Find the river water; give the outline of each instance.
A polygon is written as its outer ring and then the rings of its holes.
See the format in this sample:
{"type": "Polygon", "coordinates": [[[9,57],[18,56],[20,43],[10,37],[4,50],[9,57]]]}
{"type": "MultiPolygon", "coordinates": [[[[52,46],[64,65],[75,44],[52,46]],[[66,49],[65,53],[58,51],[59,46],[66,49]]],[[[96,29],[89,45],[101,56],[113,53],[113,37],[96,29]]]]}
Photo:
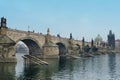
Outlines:
{"type": "Polygon", "coordinates": [[[57,59],[47,59],[46,61],[50,63],[49,65],[38,65],[32,64],[24,65],[23,60],[20,56],[22,56],[25,54],[20,54],[16,56],[18,57],[17,60],[18,60],[17,64],[13,63],[0,63],[0,80],[120,80],[120,54],[118,53],[114,54],[110,53],[112,54],[98,55],[97,55],[93,57],[82,58],[76,59],[63,58],[57,59]]]}

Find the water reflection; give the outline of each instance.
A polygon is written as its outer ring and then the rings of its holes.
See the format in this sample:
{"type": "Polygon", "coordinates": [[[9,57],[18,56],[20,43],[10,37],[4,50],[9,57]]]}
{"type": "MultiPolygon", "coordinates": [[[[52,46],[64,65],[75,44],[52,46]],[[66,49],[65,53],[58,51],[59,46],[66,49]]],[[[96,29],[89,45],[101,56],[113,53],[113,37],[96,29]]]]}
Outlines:
{"type": "MultiPolygon", "coordinates": [[[[12,63],[8,64],[2,63],[0,65],[0,80],[89,80],[120,80],[120,54],[108,54],[104,55],[98,55],[94,57],[87,58],[73,59],[69,59],[64,57],[60,57],[60,59],[48,59],[44,61],[46,61],[51,64],[47,65],[41,65],[29,64],[26,66],[25,67],[23,63],[20,62],[23,60],[18,61],[21,63],[13,64],[12,63]]],[[[21,53],[20,55],[22,55],[21,53]]]]}
{"type": "Polygon", "coordinates": [[[108,64],[109,68],[109,72],[111,79],[115,78],[116,72],[115,68],[116,70],[116,55],[113,53],[111,53],[107,56],[109,56],[109,60],[108,58],[109,63],[108,64]]]}
{"type": "Polygon", "coordinates": [[[40,80],[38,79],[42,80],[40,79],[45,80],[51,80],[51,73],[52,71],[48,68],[45,66],[41,66],[33,64],[29,64],[25,67],[24,68],[24,73],[22,74],[18,77],[16,78],[19,80],[40,80]]]}
{"type": "Polygon", "coordinates": [[[64,70],[64,69],[66,65],[66,57],[65,56],[61,56],[59,59],[59,70],[64,70]]]}
{"type": "Polygon", "coordinates": [[[18,76],[24,73],[23,68],[24,70],[24,59],[21,57],[25,55],[25,53],[16,53],[17,63],[15,68],[16,72],[16,76],[18,76]]]}
{"type": "Polygon", "coordinates": [[[15,77],[15,65],[17,64],[13,63],[11,64],[5,63],[0,63],[0,80],[16,80],[15,77]]]}
{"type": "Polygon", "coordinates": [[[40,68],[32,64],[27,65],[25,68],[24,66],[24,71],[23,75],[24,79],[35,79],[40,71],[40,68]]]}

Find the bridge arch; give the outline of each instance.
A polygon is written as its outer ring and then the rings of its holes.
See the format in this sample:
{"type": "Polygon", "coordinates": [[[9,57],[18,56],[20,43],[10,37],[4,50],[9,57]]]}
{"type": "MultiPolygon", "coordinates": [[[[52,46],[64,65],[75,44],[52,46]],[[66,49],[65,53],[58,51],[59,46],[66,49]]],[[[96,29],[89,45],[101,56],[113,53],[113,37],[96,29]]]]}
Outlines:
{"type": "Polygon", "coordinates": [[[27,46],[29,50],[29,54],[32,55],[38,55],[42,54],[42,49],[37,40],[34,39],[30,37],[24,37],[26,38],[22,38],[16,41],[17,44],[20,40],[21,41],[27,46]]]}
{"type": "Polygon", "coordinates": [[[67,53],[67,49],[65,45],[66,44],[64,44],[60,42],[56,43],[58,45],[59,51],[59,55],[62,56],[60,55],[65,55],[67,53]]]}

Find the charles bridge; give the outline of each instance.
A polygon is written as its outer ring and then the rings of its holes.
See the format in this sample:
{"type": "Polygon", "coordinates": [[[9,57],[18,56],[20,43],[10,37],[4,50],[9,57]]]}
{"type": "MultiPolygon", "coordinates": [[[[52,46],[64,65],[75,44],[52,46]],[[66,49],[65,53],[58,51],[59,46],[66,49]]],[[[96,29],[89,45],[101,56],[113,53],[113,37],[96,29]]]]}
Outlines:
{"type": "MultiPolygon", "coordinates": [[[[30,55],[41,56],[43,58],[55,58],[60,56],[61,55],[70,55],[79,54],[81,50],[82,45],[82,41],[72,39],[72,35],[71,34],[70,38],[64,38],[56,36],[54,36],[50,35],[50,30],[48,27],[47,34],[42,34],[36,33],[29,31],[24,31],[12,29],[8,28],[6,24],[7,24],[7,22],[6,18],[2,17],[1,19],[0,34],[0,62],[16,62],[16,43],[18,43],[20,41],[24,42],[27,46],[29,49],[29,53],[30,55]]],[[[90,45],[90,43],[86,42],[84,43],[90,45]]]]}

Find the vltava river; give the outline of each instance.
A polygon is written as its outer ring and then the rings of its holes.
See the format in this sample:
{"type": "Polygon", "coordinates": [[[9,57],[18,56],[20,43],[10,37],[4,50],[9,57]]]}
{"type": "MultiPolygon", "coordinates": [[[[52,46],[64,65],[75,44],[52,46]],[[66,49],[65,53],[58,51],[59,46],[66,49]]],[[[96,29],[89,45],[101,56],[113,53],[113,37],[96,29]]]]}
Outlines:
{"type": "MultiPolygon", "coordinates": [[[[0,63],[0,80],[120,80],[120,54],[118,53],[114,54],[109,54],[101,55],[97,55],[93,57],[86,58],[74,59],[65,59],[65,58],[58,60],[60,59],[51,59],[45,60],[51,64],[48,65],[34,65],[36,64],[27,65],[25,66],[22,59],[18,58],[18,62],[17,64],[13,63],[0,63]]],[[[17,57],[18,57],[24,54],[19,54],[17,57]]]]}

